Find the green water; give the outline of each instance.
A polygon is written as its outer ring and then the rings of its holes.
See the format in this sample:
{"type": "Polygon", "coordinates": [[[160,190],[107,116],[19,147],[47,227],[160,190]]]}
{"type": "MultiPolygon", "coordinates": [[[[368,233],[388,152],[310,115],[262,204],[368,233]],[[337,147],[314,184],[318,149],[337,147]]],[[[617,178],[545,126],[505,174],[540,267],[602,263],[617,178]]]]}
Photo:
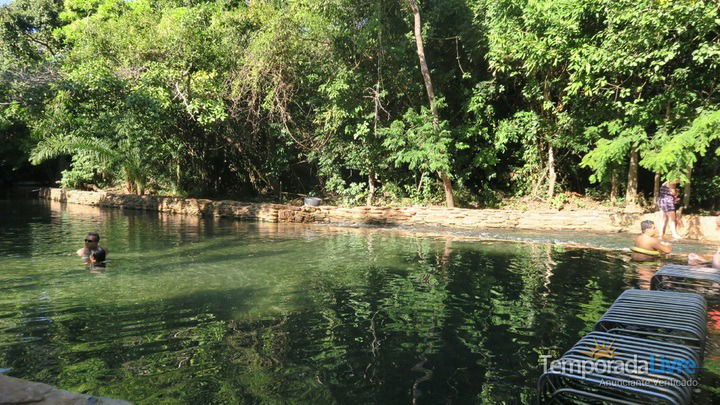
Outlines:
{"type": "MultiPolygon", "coordinates": [[[[371,229],[347,229],[318,226],[260,224],[54,204],[24,200],[0,200],[0,368],[12,368],[8,375],[45,382],[68,390],[122,398],[139,403],[413,403],[532,403],[535,398],[535,383],[542,370],[540,354],[560,355],[592,327],[593,323],[625,288],[641,286],[648,270],[636,269],[622,252],[572,248],[564,245],[472,241],[371,229]],[[98,230],[111,260],[105,269],[88,269],[74,254],[89,230],[98,230]]],[[[720,369],[712,338],[697,402],[713,402],[720,369]]]]}

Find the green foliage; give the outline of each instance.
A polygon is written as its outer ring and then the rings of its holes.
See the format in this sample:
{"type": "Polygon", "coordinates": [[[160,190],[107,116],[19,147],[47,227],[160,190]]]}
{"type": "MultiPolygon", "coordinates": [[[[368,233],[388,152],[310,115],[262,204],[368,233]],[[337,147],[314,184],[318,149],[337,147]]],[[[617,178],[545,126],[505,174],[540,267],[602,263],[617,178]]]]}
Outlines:
{"type": "Polygon", "coordinates": [[[508,170],[511,181],[517,184],[516,192],[520,194],[527,193],[533,185],[537,183],[543,166],[543,157],[541,153],[540,145],[542,134],[542,125],[538,116],[534,112],[523,111],[515,113],[512,117],[500,121],[495,133],[494,142],[496,150],[501,153],[508,153],[513,157],[511,165],[508,170]],[[525,145],[529,147],[516,148],[516,145],[525,145]]]}
{"type": "Polygon", "coordinates": [[[19,175],[22,170],[27,170],[27,155],[28,151],[33,145],[32,139],[23,117],[24,113],[18,105],[13,105],[3,109],[0,106],[0,139],[3,139],[0,143],[0,185],[12,182],[19,175]]]}
{"type": "Polygon", "coordinates": [[[410,170],[416,170],[423,173],[449,172],[451,165],[449,149],[452,138],[446,121],[439,122],[436,129],[429,109],[423,106],[419,113],[412,109],[408,110],[404,115],[402,120],[396,120],[387,128],[383,128],[380,134],[385,138],[382,144],[392,152],[391,159],[398,168],[406,164],[410,170]]]}
{"type": "Polygon", "coordinates": [[[607,180],[607,175],[610,170],[623,164],[632,147],[637,145],[646,139],[646,135],[642,128],[638,127],[627,128],[620,122],[614,120],[587,129],[587,134],[593,138],[597,138],[597,133],[606,131],[609,137],[600,137],[592,150],[584,156],[581,162],[581,166],[591,168],[594,172],[590,177],[590,181],[594,183],[607,180]]]}
{"type": "Polygon", "coordinates": [[[550,205],[554,208],[558,210],[561,210],[564,206],[569,200],[569,199],[566,193],[558,193],[558,194],[554,196],[550,203],[550,205]]]}
{"type": "Polygon", "coordinates": [[[150,168],[146,167],[138,149],[132,147],[127,141],[114,146],[99,139],[86,139],[69,136],[63,137],[58,136],[45,138],[36,145],[30,155],[31,162],[38,164],[48,159],[63,155],[73,155],[73,165],[71,170],[63,172],[61,183],[62,187],[78,187],[94,178],[97,173],[107,176],[117,172],[120,178],[125,182],[131,192],[143,193],[148,183],[148,176],[151,172],[150,168]]]}
{"type": "MultiPolygon", "coordinates": [[[[644,158],[642,162],[649,168],[657,172],[664,173],[667,179],[679,179],[684,182],[688,180],[687,175],[687,167],[693,167],[699,158],[705,156],[712,142],[720,139],[720,111],[704,111],[693,121],[688,128],[681,131],[674,136],[663,138],[658,148],[644,158]]],[[[720,155],[720,147],[712,152],[716,156],[720,155]]]]}
{"type": "MultiPolygon", "coordinates": [[[[87,0],[15,0],[0,11],[0,134],[11,141],[0,148],[1,176],[8,179],[29,168],[23,162],[37,143],[36,163],[59,139],[101,144],[123,156],[104,160],[86,148],[68,148],[44,155],[48,166],[58,158],[72,162],[60,179],[64,186],[127,184],[130,189],[240,198],[249,195],[279,199],[313,190],[347,204],[409,199],[413,202],[438,203],[444,195],[435,178],[446,172],[467,205],[494,205],[502,195],[541,197],[552,180],[563,190],[582,192],[593,182],[606,193],[611,178],[624,180],[631,149],[640,150],[640,166],[669,178],[686,176],[715,143],[720,71],[717,6],[708,1],[660,2],[653,0],[445,0],[420,4],[426,55],[441,114],[434,123],[418,64],[410,11],[402,2],[293,0],[284,2],[207,2],[87,0]]],[[[695,175],[712,176],[698,169],[695,175]]]]}

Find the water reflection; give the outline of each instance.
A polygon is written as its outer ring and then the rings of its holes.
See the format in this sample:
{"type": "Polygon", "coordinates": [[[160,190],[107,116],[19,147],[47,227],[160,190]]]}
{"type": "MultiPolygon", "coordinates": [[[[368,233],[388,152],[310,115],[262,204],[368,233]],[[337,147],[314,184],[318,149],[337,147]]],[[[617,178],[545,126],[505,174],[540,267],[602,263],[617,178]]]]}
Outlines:
{"type": "MultiPolygon", "coordinates": [[[[75,206],[2,202],[0,207],[14,214],[0,218],[0,367],[13,367],[12,375],[47,382],[66,389],[120,397],[140,403],[340,402],[383,403],[532,403],[535,397],[535,382],[541,371],[540,354],[560,355],[584,334],[625,288],[641,286],[654,269],[635,266],[621,253],[558,245],[469,240],[458,235],[441,237],[375,229],[252,223],[75,206]],[[97,230],[112,253],[105,273],[91,274],[73,253],[88,230],[97,230]]],[[[713,401],[718,371],[717,355],[710,350],[701,401],[713,401]]]]}

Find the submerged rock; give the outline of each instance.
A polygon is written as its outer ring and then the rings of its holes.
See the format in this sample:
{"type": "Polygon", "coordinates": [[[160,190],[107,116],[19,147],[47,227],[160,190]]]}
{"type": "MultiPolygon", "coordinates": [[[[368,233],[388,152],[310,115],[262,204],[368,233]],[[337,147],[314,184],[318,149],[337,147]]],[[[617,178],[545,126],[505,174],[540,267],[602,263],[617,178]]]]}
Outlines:
{"type": "Polygon", "coordinates": [[[49,404],[66,405],[131,405],[131,403],[126,401],[105,397],[94,397],[89,395],[73,393],[67,391],[56,389],[49,385],[41,383],[28,381],[4,375],[0,375],[0,405],[12,404],[51,405],[49,404]]]}

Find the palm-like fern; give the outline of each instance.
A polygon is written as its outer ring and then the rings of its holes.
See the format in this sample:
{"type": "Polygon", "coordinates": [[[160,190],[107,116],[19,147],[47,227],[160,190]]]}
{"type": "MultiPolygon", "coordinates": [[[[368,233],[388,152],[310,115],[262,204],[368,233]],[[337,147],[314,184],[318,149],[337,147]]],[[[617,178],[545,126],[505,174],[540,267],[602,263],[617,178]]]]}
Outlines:
{"type": "Polygon", "coordinates": [[[98,138],[87,138],[69,135],[62,136],[58,135],[43,138],[30,153],[30,162],[35,165],[47,160],[63,155],[73,155],[83,153],[91,155],[96,164],[99,172],[112,175],[114,168],[120,168],[121,175],[128,188],[132,192],[142,194],[147,183],[147,178],[139,152],[128,144],[124,143],[116,147],[105,140],[98,138]]]}
{"type": "Polygon", "coordinates": [[[88,152],[93,153],[94,157],[101,163],[109,165],[120,158],[120,154],[112,148],[110,144],[100,139],[95,138],[89,139],[73,136],[52,136],[42,139],[31,152],[30,157],[30,162],[35,165],[62,155],[71,155],[80,152],[88,152]]]}

